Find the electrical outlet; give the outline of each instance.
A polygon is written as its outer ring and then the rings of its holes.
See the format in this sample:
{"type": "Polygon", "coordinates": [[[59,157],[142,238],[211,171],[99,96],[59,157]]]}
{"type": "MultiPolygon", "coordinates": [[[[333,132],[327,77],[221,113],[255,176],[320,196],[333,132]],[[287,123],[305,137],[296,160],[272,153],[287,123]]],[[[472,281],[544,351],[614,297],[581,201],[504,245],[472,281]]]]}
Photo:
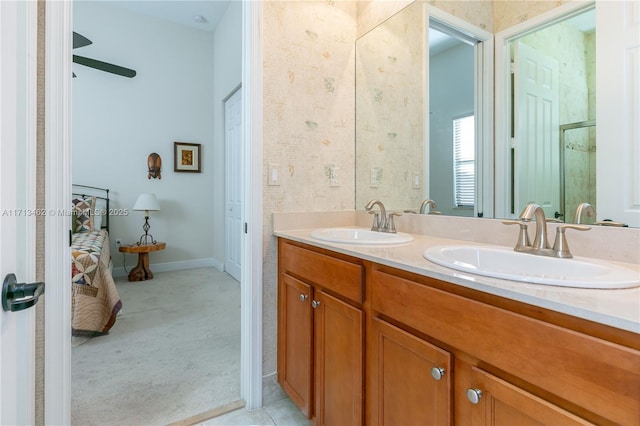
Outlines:
{"type": "Polygon", "coordinates": [[[115,240],[116,248],[120,249],[119,248],[121,247],[122,243],[121,239],[117,239],[115,240]]]}

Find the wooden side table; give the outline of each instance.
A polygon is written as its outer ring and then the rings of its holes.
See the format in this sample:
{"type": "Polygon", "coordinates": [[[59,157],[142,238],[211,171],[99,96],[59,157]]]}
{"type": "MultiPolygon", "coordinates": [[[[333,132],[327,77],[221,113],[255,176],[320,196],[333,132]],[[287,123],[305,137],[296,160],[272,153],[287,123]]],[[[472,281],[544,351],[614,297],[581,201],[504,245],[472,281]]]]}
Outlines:
{"type": "Polygon", "coordinates": [[[163,242],[158,242],[154,244],[146,244],[140,245],[134,244],[130,245],[120,246],[119,251],[125,253],[138,253],[138,264],[129,272],[128,279],[130,281],[141,281],[153,279],[153,274],[150,269],[149,264],[149,252],[164,250],[167,244],[163,242]]]}

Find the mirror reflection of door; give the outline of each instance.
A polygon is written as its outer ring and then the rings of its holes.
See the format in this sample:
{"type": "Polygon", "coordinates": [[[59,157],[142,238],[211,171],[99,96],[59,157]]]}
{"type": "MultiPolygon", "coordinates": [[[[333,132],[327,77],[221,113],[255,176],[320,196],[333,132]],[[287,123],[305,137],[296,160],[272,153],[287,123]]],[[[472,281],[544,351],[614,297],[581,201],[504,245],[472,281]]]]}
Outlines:
{"type": "Polygon", "coordinates": [[[429,178],[428,197],[437,202],[438,210],[447,215],[466,216],[473,216],[477,213],[476,204],[477,180],[475,163],[477,142],[475,100],[476,102],[476,65],[475,48],[477,41],[431,18],[429,24],[429,111],[428,166],[429,178]]]}
{"type": "Polygon", "coordinates": [[[511,58],[513,66],[512,109],[512,156],[513,166],[511,178],[512,194],[509,213],[517,216],[528,202],[534,202],[543,206],[547,217],[572,222],[576,208],[581,203],[590,203],[596,209],[595,140],[595,9],[590,9],[511,41],[511,58]]]}
{"type": "Polygon", "coordinates": [[[514,149],[514,175],[536,177],[529,179],[520,179],[514,188],[515,209],[513,213],[519,213],[527,204],[534,202],[542,206],[546,217],[553,217],[560,210],[559,169],[559,102],[558,61],[531,47],[524,43],[517,41],[514,46],[514,79],[514,149]]]}

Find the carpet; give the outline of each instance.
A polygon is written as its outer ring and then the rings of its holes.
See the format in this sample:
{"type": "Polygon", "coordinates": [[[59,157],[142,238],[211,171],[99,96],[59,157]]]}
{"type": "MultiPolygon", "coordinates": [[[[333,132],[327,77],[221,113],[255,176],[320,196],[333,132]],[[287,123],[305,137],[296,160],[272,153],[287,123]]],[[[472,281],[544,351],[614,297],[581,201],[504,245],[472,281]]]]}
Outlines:
{"type": "Polygon", "coordinates": [[[123,304],[122,312],[108,335],[75,341],[72,350],[72,404],[71,423],[77,425],[165,425],[215,408],[239,399],[240,373],[240,285],[233,278],[212,268],[200,268],[192,270],[155,273],[152,280],[133,283],[126,281],[126,277],[117,279],[116,285],[123,304]]]}

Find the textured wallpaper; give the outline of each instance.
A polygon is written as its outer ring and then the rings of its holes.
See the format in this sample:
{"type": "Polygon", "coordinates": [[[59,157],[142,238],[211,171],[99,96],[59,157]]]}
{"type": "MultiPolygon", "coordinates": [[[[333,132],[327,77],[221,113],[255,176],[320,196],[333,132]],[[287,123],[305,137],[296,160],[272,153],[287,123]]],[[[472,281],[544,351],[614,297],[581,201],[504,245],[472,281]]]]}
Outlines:
{"type": "Polygon", "coordinates": [[[572,0],[543,0],[539,1],[523,0],[494,0],[493,32],[497,33],[515,25],[523,22],[541,14],[571,1],[572,0]]]}
{"type": "Polygon", "coordinates": [[[356,209],[362,210],[370,199],[381,199],[387,208],[395,210],[416,209],[422,201],[424,192],[423,177],[424,162],[425,114],[424,98],[426,79],[425,57],[428,49],[425,42],[426,19],[423,4],[415,3],[389,19],[357,40],[356,47],[356,209]],[[419,180],[417,186],[413,179],[419,180]]]}
{"type": "Polygon", "coordinates": [[[266,375],[276,370],[276,342],[277,264],[276,241],[272,235],[272,213],[284,211],[309,211],[354,209],[354,56],[356,29],[356,3],[341,1],[264,1],[263,15],[264,23],[264,83],[264,196],[264,344],[263,370],[266,375]],[[276,164],[278,169],[279,185],[269,185],[267,170],[276,164]],[[331,186],[330,169],[334,170],[337,186],[331,186]]]}

